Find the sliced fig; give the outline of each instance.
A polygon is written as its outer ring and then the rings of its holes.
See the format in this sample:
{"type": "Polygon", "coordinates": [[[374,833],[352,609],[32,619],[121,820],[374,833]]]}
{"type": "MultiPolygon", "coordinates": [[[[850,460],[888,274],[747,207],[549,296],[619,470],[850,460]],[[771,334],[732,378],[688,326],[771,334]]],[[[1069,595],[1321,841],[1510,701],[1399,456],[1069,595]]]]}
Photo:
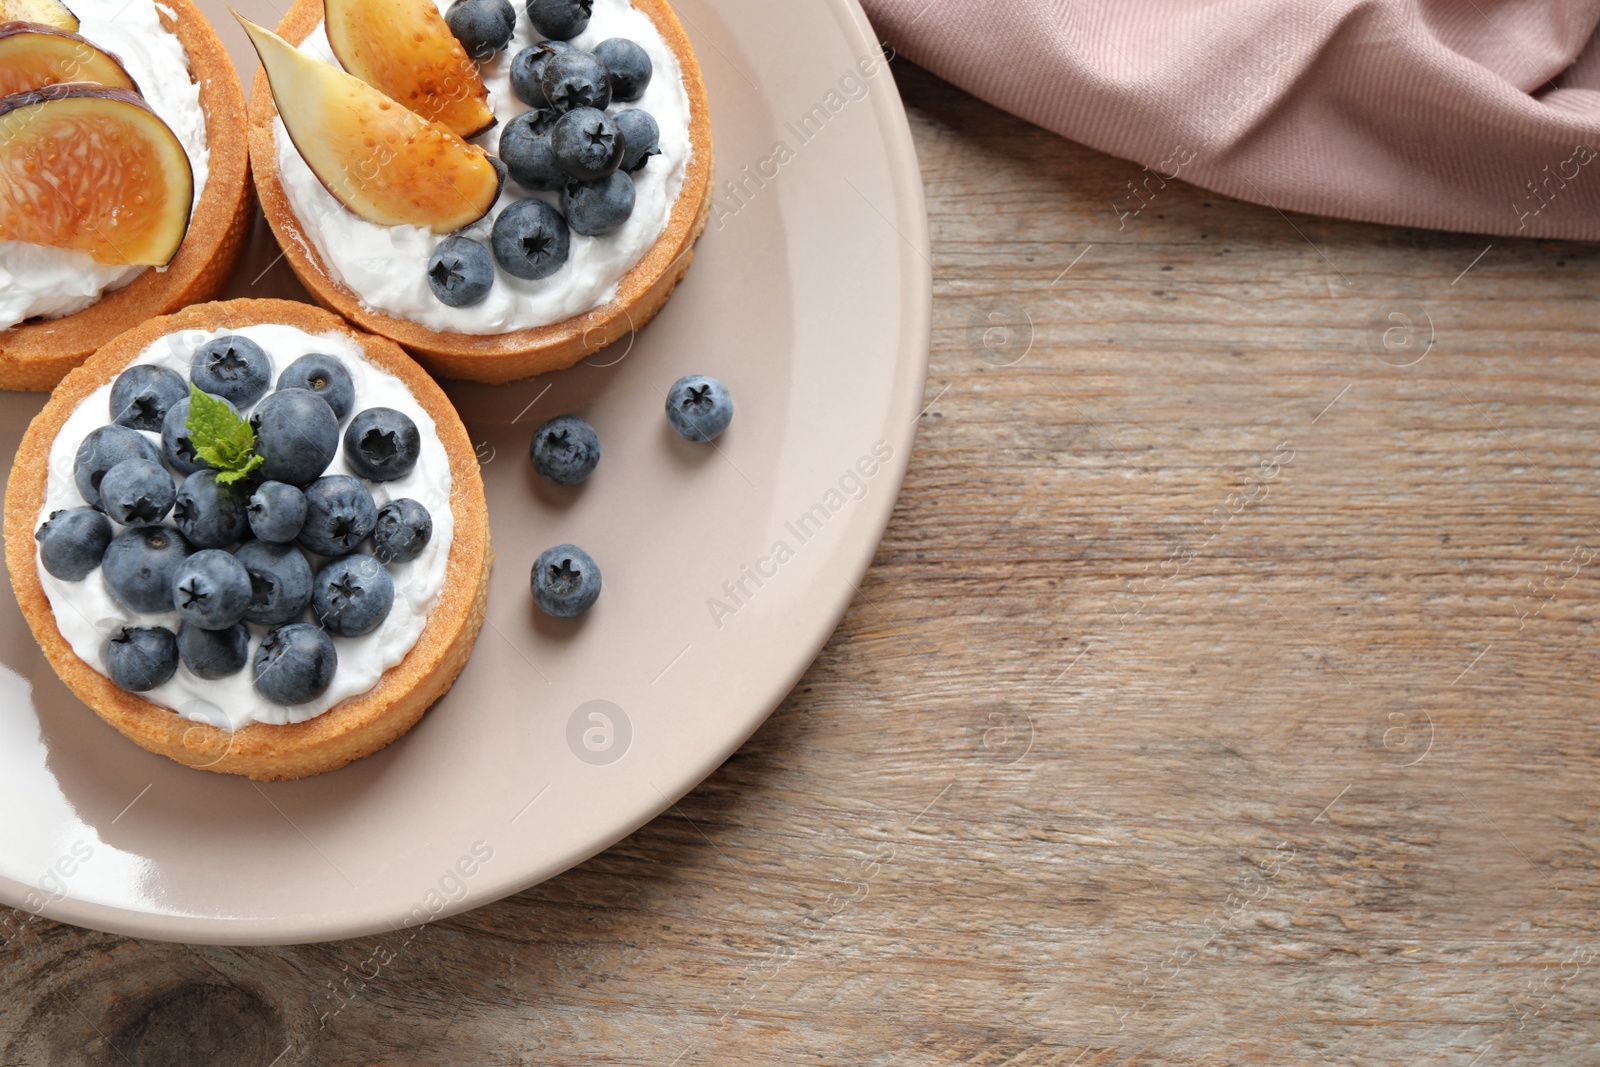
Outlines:
{"type": "Polygon", "coordinates": [[[333,196],[359,217],[381,225],[417,225],[442,233],[452,232],[486,215],[498,195],[499,179],[486,154],[445,128],[414,113],[347,72],[295,49],[280,37],[240,17],[261,59],[281,119],[298,153],[333,196]]]}
{"type": "Polygon", "coordinates": [[[460,137],[469,138],[490,128],[495,123],[486,88],[476,66],[447,25],[433,0],[325,0],[325,26],[329,44],[345,70],[419,115],[449,128],[460,137]]]}
{"type": "Polygon", "coordinates": [[[65,82],[82,82],[139,92],[138,87],[116,57],[75,34],[40,24],[10,22],[0,25],[0,96],[65,82]]]}
{"type": "Polygon", "coordinates": [[[186,234],[193,197],[193,176],[187,155],[177,137],[137,94],[125,89],[74,83],[61,83],[0,98],[0,238],[82,251],[107,265],[164,265],[172,259],[186,234]]]}
{"type": "Polygon", "coordinates": [[[0,0],[0,22],[18,21],[43,25],[76,34],[80,27],[79,20],[60,0],[0,0]]]}

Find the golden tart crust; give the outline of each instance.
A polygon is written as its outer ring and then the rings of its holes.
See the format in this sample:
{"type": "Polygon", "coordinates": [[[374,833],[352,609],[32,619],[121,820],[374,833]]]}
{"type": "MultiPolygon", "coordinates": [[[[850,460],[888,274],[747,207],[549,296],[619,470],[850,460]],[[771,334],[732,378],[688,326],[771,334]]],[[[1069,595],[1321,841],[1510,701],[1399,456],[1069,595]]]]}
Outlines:
{"type": "Polygon", "coordinates": [[[199,99],[205,118],[210,159],[208,181],[195,205],[182,245],[165,270],[147,269],[131,282],[76,313],[55,319],[30,319],[0,333],[0,390],[47,391],[98,348],[134,324],[219,295],[227,283],[241,253],[254,203],[249,177],[247,139],[237,134],[247,120],[244,95],[233,63],[211,26],[190,0],[162,0],[157,9],[162,25],[179,37],[200,90],[199,99]],[[169,8],[176,17],[169,17],[160,7],[169,8]]]}
{"type": "MultiPolygon", "coordinates": [[[[682,26],[667,0],[631,0],[634,7],[649,16],[678,60],[690,103],[691,156],[681,190],[661,237],[619,282],[615,298],[602,306],[551,325],[491,335],[473,335],[441,331],[364,307],[353,292],[331,279],[292,210],[278,178],[272,121],[277,112],[264,74],[258,66],[250,98],[250,159],[262,208],[296,276],[319,303],[364,328],[399,342],[434,375],[498,384],[568,367],[647,323],[662,308],[692,261],[694,245],[704,228],[710,212],[711,148],[710,122],[701,70],[682,26]]],[[[289,43],[299,44],[323,18],[323,0],[296,0],[276,30],[289,43]]]]}
{"type": "Polygon", "coordinates": [[[195,305],[170,316],[154,318],[118,336],[66,376],[25,433],[12,468],[4,502],[4,536],[7,567],[21,610],[50,664],[72,692],[115,729],[144,748],[193,767],[265,780],[298,778],[333,770],[379,749],[405,733],[454,682],[467,660],[484,617],[492,555],[483,486],[475,452],[457,413],[439,386],[393,342],[352,329],[335,315],[303,303],[278,300],[237,300],[195,305]],[[60,633],[36,569],[34,529],[46,489],[49,450],[66,418],[90,393],[112,379],[153,341],[183,329],[213,330],[276,322],[312,333],[338,331],[360,343],[368,360],[402,380],[435,423],[450,464],[454,533],[440,597],[415,645],[401,661],[384,672],[375,686],[302,723],[281,725],[255,723],[233,733],[190,720],[122,689],[77,656],[60,633]]]}

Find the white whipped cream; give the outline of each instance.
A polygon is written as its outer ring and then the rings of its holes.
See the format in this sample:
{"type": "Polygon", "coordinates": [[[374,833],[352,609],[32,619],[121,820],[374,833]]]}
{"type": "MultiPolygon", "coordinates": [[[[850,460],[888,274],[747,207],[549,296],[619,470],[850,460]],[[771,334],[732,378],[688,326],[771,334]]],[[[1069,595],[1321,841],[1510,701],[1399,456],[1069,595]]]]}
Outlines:
{"type": "MultiPolygon", "coordinates": [[[[79,35],[119,59],[152,109],[165,121],[183,145],[193,172],[194,200],[197,204],[208,175],[209,157],[204,114],[199,99],[199,85],[190,80],[188,59],[178,36],[162,27],[153,0],[73,0],[70,6],[80,22],[79,35]]],[[[33,316],[56,318],[76,312],[96,302],[103,293],[127,285],[147,268],[99,264],[87,252],[12,241],[0,241],[0,331],[33,316]]]]}
{"type": "MultiPolygon", "coordinates": [[[[692,150],[689,132],[690,107],[678,60],[648,16],[623,0],[596,0],[588,28],[571,43],[585,51],[614,36],[636,41],[652,59],[653,77],[640,101],[612,104],[607,113],[638,107],[650,113],[659,125],[661,153],[632,175],[636,193],[635,211],[621,229],[599,238],[572,233],[569,259],[557,273],[536,282],[517,278],[496,266],[494,283],[485,299],[472,307],[452,308],[434,296],[425,276],[429,257],[443,237],[423,227],[378,225],[362,219],[342,206],[313,174],[288,137],[280,118],[274,119],[279,178],[294,213],[332,278],[356,293],[365,307],[443,331],[487,335],[552,324],[601,306],[615,297],[618,282],[645,254],[664,231],[684,180],[692,150]]],[[[517,1],[517,27],[507,48],[480,68],[498,124],[472,140],[494,155],[501,132],[511,119],[529,109],[510,91],[509,70],[516,53],[541,39],[517,1]]],[[[484,218],[458,232],[488,245],[493,221],[501,209],[516,200],[537,197],[560,209],[560,194],[529,190],[508,181],[496,206],[484,218]]],[[[321,22],[299,47],[304,52],[336,65],[321,22]]],[[[450,0],[436,0],[443,11],[450,0]]]]}
{"type": "MultiPolygon", "coordinates": [[[[265,323],[230,331],[259,343],[273,362],[272,382],[296,358],[315,351],[338,357],[351,373],[356,391],[352,414],[377,405],[401,410],[413,419],[421,434],[421,454],[415,469],[404,478],[386,482],[365,482],[378,506],[405,496],[422,502],[433,518],[432,540],[414,561],[387,566],[396,590],[392,609],[378,629],[359,638],[333,637],[339,662],[331,687],[315,701],[289,707],[268,701],[252,685],[252,660],[269,628],[249,623],[251,660],[238,673],[218,680],[201,680],[181,664],[170,681],[139,695],[190,719],[233,730],[254,722],[282,724],[310,720],[342,700],[371,689],[385,670],[401,661],[417,641],[442,589],[453,535],[453,515],[449,506],[451,479],[448,459],[433,422],[402,381],[366,360],[357,344],[341,334],[312,335],[290,326],[265,323]]],[[[176,633],[181,621],[177,611],[146,615],[124,608],[112,596],[99,567],[79,583],[60,580],[44,569],[36,553],[36,568],[59,630],[80,659],[105,674],[107,643],[125,627],[163,626],[176,633]]],[[[85,506],[72,475],[77,448],[90,431],[109,422],[110,381],[86,397],[65,422],[50,450],[47,491],[35,528],[55,510],[85,506]]],[[[193,331],[170,335],[152,344],[132,362],[166,366],[188,379],[191,354],[202,344],[223,332],[193,331]]],[[[342,447],[324,474],[354,474],[343,457],[342,447]]],[[[159,434],[145,434],[159,449],[159,434]]],[[[300,621],[315,621],[308,609],[300,621]]],[[[311,557],[314,570],[321,559],[311,557]]]]}

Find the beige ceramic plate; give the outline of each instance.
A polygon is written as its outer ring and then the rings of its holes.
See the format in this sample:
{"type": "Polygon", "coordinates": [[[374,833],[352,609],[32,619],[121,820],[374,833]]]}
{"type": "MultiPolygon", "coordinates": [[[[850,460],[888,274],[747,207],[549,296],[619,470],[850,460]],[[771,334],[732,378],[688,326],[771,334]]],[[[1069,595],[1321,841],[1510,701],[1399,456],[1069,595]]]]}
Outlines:
{"type": "MultiPolygon", "coordinates": [[[[700,55],[713,107],[718,200],[694,265],[666,310],[646,331],[561,374],[509,387],[450,387],[483,459],[497,559],[485,627],[462,679],[407,737],[377,755],[317,779],[264,785],[196,772],[136,749],[74,700],[45,663],[9,595],[0,615],[0,901],[81,925],[143,937],[218,943],[300,942],[372,934],[466,910],[553,876],[628,834],[693,787],[742,743],[799,679],[851,600],[890,515],[920,410],[930,321],[930,271],[919,173],[900,100],[868,24],[852,0],[789,4],[685,0],[677,7],[700,55]],[[565,540],[587,547],[604,572],[604,595],[586,619],[567,624],[535,616],[527,582],[537,552],[565,540]],[[605,456],[588,484],[571,491],[538,482],[526,457],[533,427],[559,412],[580,412],[598,428],[605,456]],[[738,414],[715,448],[675,438],[662,415],[667,385],[691,371],[719,376],[732,390],[738,414]]],[[[0,396],[0,448],[14,449],[39,397],[0,396]]],[[[222,3],[201,4],[227,30],[222,3]]],[[[229,295],[278,295],[238,286],[229,295]]]]}

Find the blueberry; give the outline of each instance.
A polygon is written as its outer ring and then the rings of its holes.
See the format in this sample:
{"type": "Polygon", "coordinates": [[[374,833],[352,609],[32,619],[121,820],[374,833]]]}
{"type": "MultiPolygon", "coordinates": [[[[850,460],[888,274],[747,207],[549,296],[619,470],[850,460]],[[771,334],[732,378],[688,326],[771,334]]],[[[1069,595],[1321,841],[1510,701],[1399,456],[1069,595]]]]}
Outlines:
{"type": "Polygon", "coordinates": [[[308,550],[324,556],[340,556],[352,551],[373,532],[376,521],[376,506],[370,493],[359,479],[344,475],[330,475],[318,480],[305,489],[306,509],[305,523],[297,539],[299,544],[308,550]]]}
{"type": "Polygon", "coordinates": [[[526,12],[535,30],[544,37],[565,41],[581,34],[588,25],[593,10],[593,0],[528,0],[526,12]]]}
{"type": "MultiPolygon", "coordinates": [[[[185,475],[209,468],[209,464],[199,458],[189,437],[186,425],[190,404],[190,397],[186,396],[170,407],[163,423],[161,453],[167,464],[180,474],[185,475]]],[[[238,411],[231,402],[224,401],[236,416],[238,411]]]]}
{"type": "Polygon", "coordinates": [[[247,521],[253,534],[262,541],[279,544],[291,542],[298,536],[305,521],[307,509],[305,497],[300,489],[281,482],[267,481],[258,485],[247,501],[246,508],[247,521]]]}
{"type": "Polygon", "coordinates": [[[179,661],[176,639],[171,631],[163,627],[136,628],[126,627],[108,643],[106,653],[107,673],[114,684],[129,692],[143,692],[163,684],[174,675],[179,661]]]}
{"type": "Polygon", "coordinates": [[[102,560],[104,578],[114,599],[128,609],[144,613],[159,613],[173,610],[171,583],[177,568],[193,549],[181,533],[169,527],[155,526],[129,529],[113,538],[107,547],[102,560]]]}
{"type": "Polygon", "coordinates": [[[636,108],[619,111],[612,119],[622,134],[625,146],[625,150],[619,169],[631,174],[641,169],[651,157],[660,155],[658,123],[649,112],[636,108]]]}
{"type": "Polygon", "coordinates": [[[455,0],[446,11],[444,17],[447,26],[469,55],[478,60],[486,60],[505,47],[514,32],[516,15],[508,0],[455,0]]]}
{"type": "Polygon", "coordinates": [[[601,42],[592,51],[604,66],[610,79],[613,102],[633,102],[641,98],[650,82],[652,75],[652,63],[644,49],[633,41],[625,38],[612,38],[601,42]]]}
{"type": "Polygon", "coordinates": [[[554,274],[566,263],[570,250],[570,234],[566,222],[555,208],[537,199],[524,199],[510,205],[496,218],[491,234],[491,241],[496,259],[502,268],[514,276],[530,280],[539,280],[554,274]]]}
{"type": "Polygon", "coordinates": [[[541,82],[545,66],[554,55],[574,49],[567,41],[545,40],[519,51],[512,59],[509,71],[510,85],[515,96],[524,103],[533,108],[547,108],[550,104],[543,91],[541,82]]]}
{"type": "Polygon", "coordinates": [[[54,511],[38,529],[35,536],[40,545],[40,561],[48,573],[64,581],[81,581],[98,566],[114,534],[111,524],[104,514],[92,508],[80,507],[54,511]]]}
{"type": "Polygon", "coordinates": [[[497,201],[504,188],[506,183],[509,179],[509,170],[503,161],[496,155],[491,154],[486,157],[497,177],[497,184],[496,197],[497,201]]]}
{"type": "Polygon", "coordinates": [[[217,549],[204,549],[186,557],[175,569],[171,581],[173,603],[185,623],[208,629],[223,629],[240,623],[251,600],[252,591],[250,577],[243,564],[231,553],[217,549]]]}
{"type": "Polygon", "coordinates": [[[174,504],[176,488],[171,475],[161,463],[146,459],[130,459],[118,464],[106,473],[100,484],[102,506],[112,519],[125,526],[150,526],[161,521],[174,504]]]}
{"type": "Polygon", "coordinates": [[[332,356],[319,353],[311,353],[294,360],[280,375],[276,386],[278,390],[299,388],[309,390],[325,400],[338,421],[342,422],[350,413],[354,404],[354,385],[350,373],[341,361],[332,356]]]}
{"type": "Polygon", "coordinates": [[[427,269],[428,282],[435,296],[443,303],[452,307],[467,307],[481,302],[489,292],[494,279],[493,258],[488,249],[479,242],[458,235],[445,238],[435,249],[430,257],[427,269]]]}
{"type": "Polygon", "coordinates": [[[272,392],[258,404],[249,420],[256,435],[256,451],[265,458],[259,469],[259,477],[298,486],[308,484],[322,474],[337,453],[339,445],[339,422],[330,406],[317,394],[307,389],[287,388],[272,392]]]}
{"type": "Polygon", "coordinates": [[[337,652],[330,637],[315,625],[308,623],[291,623],[271,631],[257,650],[252,664],[255,688],[267,699],[280,704],[299,704],[315,699],[327,690],[337,669],[337,652]]]}
{"type": "Polygon", "coordinates": [[[568,176],[583,181],[598,179],[616,170],[623,158],[625,146],[617,125],[602,111],[586,107],[568,111],[557,120],[550,134],[551,146],[557,163],[568,176]]]}
{"type": "Polygon", "coordinates": [[[597,434],[589,423],[576,415],[559,415],[545,422],[535,431],[530,444],[530,457],[535,471],[552,482],[561,485],[574,485],[586,480],[600,460],[601,448],[597,434]]]}
{"type": "Polygon", "coordinates": [[[666,402],[666,415],[673,429],[686,439],[693,441],[710,441],[721,435],[730,423],[734,412],[732,400],[726,388],[716,379],[701,375],[688,375],[677,380],[669,390],[666,402]]]}
{"type": "Polygon", "coordinates": [[[569,183],[563,192],[563,207],[569,225],[574,232],[590,236],[604,236],[620,228],[632,214],[635,204],[635,190],[632,178],[620,171],[616,171],[595,181],[569,183]]]}
{"type": "Polygon", "coordinates": [[[593,605],[601,590],[601,573],[590,556],[576,545],[564,544],[546,550],[539,555],[533,567],[531,579],[534,598],[539,609],[554,617],[569,618],[583,614],[593,605]]]}
{"type": "Polygon", "coordinates": [[[249,631],[242,623],[222,629],[205,629],[186,622],[178,630],[176,645],[179,656],[190,672],[202,679],[213,680],[233,675],[242,670],[248,659],[249,631]]]}
{"type": "Polygon", "coordinates": [[[498,152],[511,178],[519,184],[530,189],[553,191],[562,187],[567,178],[556,161],[551,143],[551,132],[559,116],[555,112],[546,110],[530,110],[519,115],[506,124],[501,134],[498,152]]]}
{"type": "Polygon", "coordinates": [[[137,364],[127,368],[114,381],[110,395],[110,414],[113,422],[137,430],[159,433],[167,411],[173,404],[189,395],[188,386],[180,375],[170,369],[150,364],[137,364]]]}
{"type": "Polygon", "coordinates": [[[419,502],[410,498],[401,498],[388,502],[379,509],[373,536],[373,556],[385,565],[410,562],[420,555],[431,539],[433,528],[431,513],[419,502]]]}
{"type": "Polygon", "coordinates": [[[206,342],[196,351],[191,361],[191,381],[201,390],[223,398],[240,407],[248,407],[265,394],[271,383],[271,360],[255,342],[239,335],[225,335],[206,342]]]}
{"type": "Polygon", "coordinates": [[[539,85],[551,107],[559,113],[581,108],[604,109],[610,103],[611,91],[606,68],[594,55],[575,49],[554,54],[544,66],[539,85]]]}
{"type": "Polygon", "coordinates": [[[172,513],[176,526],[196,549],[220,549],[242,539],[248,530],[248,519],[246,511],[247,489],[241,484],[222,484],[217,481],[217,472],[208,469],[189,474],[179,487],[172,513]]]}
{"type": "Polygon", "coordinates": [[[92,430],[79,445],[75,456],[74,471],[75,484],[84,501],[92,507],[103,509],[99,488],[104,475],[113,467],[125,460],[137,458],[160,462],[161,454],[150,441],[137,431],[121,425],[105,425],[92,430]]]}
{"type": "Polygon", "coordinates": [[[300,616],[311,601],[313,573],[310,563],[299,547],[254,540],[239,546],[234,555],[248,573],[251,590],[250,600],[243,617],[245,622],[274,626],[291,621],[300,616]]]}
{"type": "Polygon", "coordinates": [[[331,561],[318,570],[313,581],[312,610],[325,629],[336,636],[355,637],[367,634],[378,628],[391,610],[394,599],[394,583],[385,567],[371,555],[355,553],[331,561]]]}
{"type": "Polygon", "coordinates": [[[403,412],[387,407],[372,407],[359,412],[351,421],[344,434],[344,455],[346,463],[358,475],[372,481],[390,481],[405,477],[413,470],[420,456],[421,438],[415,422],[403,412]]]}

